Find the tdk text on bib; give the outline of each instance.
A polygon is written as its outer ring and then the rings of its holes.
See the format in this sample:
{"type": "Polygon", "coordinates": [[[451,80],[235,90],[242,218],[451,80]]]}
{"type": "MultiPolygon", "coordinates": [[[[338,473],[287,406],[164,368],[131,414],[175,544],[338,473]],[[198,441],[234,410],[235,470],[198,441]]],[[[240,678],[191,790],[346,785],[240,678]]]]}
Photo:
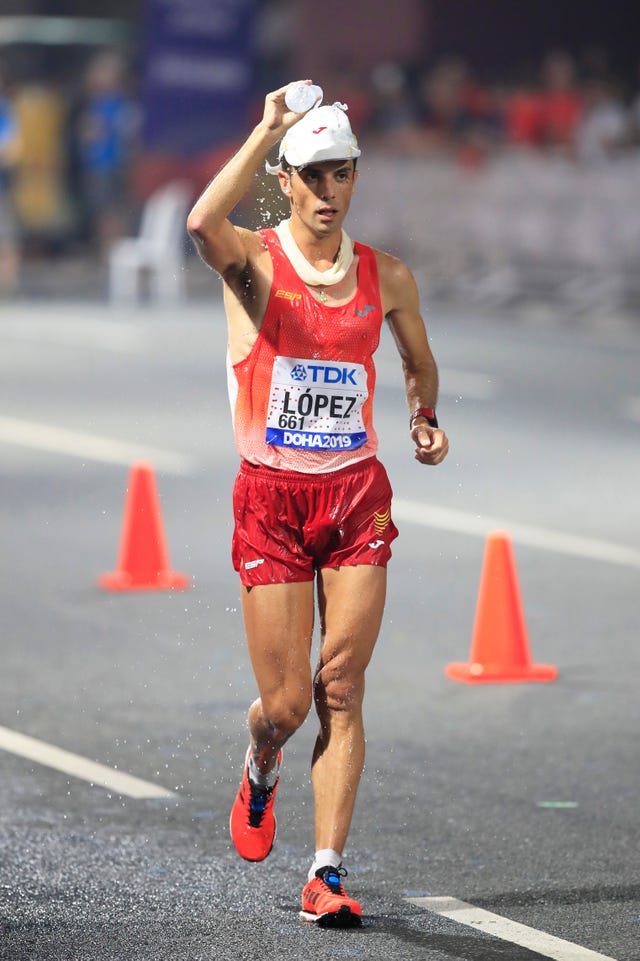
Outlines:
{"type": "Polygon", "coordinates": [[[364,366],[358,363],[295,358],[276,356],[274,361],[267,418],[266,443],[271,445],[312,449],[349,449],[361,447],[367,440],[362,414],[362,407],[368,396],[367,375],[364,366]]]}

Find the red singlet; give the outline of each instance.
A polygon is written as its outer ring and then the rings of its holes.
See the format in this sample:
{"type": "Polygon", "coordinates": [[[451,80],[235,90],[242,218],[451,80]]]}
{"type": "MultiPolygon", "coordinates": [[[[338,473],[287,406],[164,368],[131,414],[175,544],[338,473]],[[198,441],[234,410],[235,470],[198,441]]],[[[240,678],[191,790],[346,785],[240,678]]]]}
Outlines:
{"type": "Polygon", "coordinates": [[[314,474],[333,471],[374,456],[378,445],[372,419],[372,405],[375,382],[373,355],[379,344],[382,315],[377,266],[374,250],[356,242],[358,287],[352,301],[339,307],[321,304],[312,296],[286,256],[274,229],[260,231],[273,260],[274,275],[268,306],[258,337],[248,357],[228,369],[235,439],[241,457],[251,463],[314,474]]]}

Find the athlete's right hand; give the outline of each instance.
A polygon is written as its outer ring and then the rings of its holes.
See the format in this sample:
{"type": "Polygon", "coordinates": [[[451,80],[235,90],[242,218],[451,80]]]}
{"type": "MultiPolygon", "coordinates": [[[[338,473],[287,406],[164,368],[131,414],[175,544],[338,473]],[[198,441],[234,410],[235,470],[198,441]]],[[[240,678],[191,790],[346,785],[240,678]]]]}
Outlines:
{"type": "Polygon", "coordinates": [[[447,455],[449,448],[448,439],[444,431],[438,428],[433,428],[424,422],[415,425],[411,432],[411,436],[416,445],[415,452],[415,458],[421,463],[427,465],[436,465],[442,462],[447,455]]]}
{"type": "Polygon", "coordinates": [[[290,82],[277,90],[270,93],[265,97],[265,102],[263,118],[263,124],[280,139],[288,129],[300,119],[301,114],[292,111],[286,106],[285,99],[286,92],[290,87],[300,84],[308,85],[313,82],[309,79],[290,82]]]}

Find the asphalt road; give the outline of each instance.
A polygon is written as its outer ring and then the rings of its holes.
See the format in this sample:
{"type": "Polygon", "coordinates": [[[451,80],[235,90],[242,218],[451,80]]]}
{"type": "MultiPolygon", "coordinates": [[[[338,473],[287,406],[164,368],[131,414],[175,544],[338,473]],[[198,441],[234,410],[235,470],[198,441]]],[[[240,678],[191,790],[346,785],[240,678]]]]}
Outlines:
{"type": "Polygon", "coordinates": [[[442,379],[439,415],[451,438],[451,457],[438,469],[421,468],[412,460],[399,366],[388,331],[379,352],[376,426],[395,493],[398,525],[385,622],[367,682],[368,755],[347,855],[348,891],[362,901],[366,920],[360,931],[326,932],[298,921],[298,901],[312,851],[309,756],[315,733],[312,717],[287,748],[278,803],[279,839],[267,863],[247,866],[232,851],[226,825],[246,746],[245,711],[255,692],[244,647],[238,587],[229,559],[231,486],[236,468],[224,374],[225,333],[218,300],[160,314],[148,308],[114,314],[105,306],[45,304],[4,307],[0,317],[0,651],[0,726],[168,790],[165,797],[137,798],[0,749],[0,959],[99,959],[338,958],[529,961],[550,956],[539,932],[598,953],[557,954],[562,960],[640,959],[640,891],[638,867],[640,515],[639,510],[640,331],[602,320],[586,327],[557,318],[551,323],[428,312],[427,320],[442,379]],[[462,685],[445,677],[446,664],[468,658],[487,531],[499,528],[511,534],[532,659],[559,667],[559,679],[547,684],[462,685]],[[140,458],[154,465],[171,567],[192,577],[189,591],[115,594],[97,588],[97,577],[116,565],[129,467],[140,458]],[[429,909],[429,895],[460,899],[499,917],[488,925],[458,923],[429,909]],[[500,918],[533,928],[539,950],[491,935],[502,931],[500,918]]]}

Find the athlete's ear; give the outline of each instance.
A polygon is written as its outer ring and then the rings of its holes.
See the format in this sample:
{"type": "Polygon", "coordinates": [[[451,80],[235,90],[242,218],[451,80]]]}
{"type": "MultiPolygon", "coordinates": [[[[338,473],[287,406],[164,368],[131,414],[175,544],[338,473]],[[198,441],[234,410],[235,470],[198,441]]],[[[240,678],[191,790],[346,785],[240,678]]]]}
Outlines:
{"type": "Polygon", "coordinates": [[[278,171],[278,177],[282,192],[286,195],[290,195],[291,191],[290,174],[284,171],[278,171]]]}

